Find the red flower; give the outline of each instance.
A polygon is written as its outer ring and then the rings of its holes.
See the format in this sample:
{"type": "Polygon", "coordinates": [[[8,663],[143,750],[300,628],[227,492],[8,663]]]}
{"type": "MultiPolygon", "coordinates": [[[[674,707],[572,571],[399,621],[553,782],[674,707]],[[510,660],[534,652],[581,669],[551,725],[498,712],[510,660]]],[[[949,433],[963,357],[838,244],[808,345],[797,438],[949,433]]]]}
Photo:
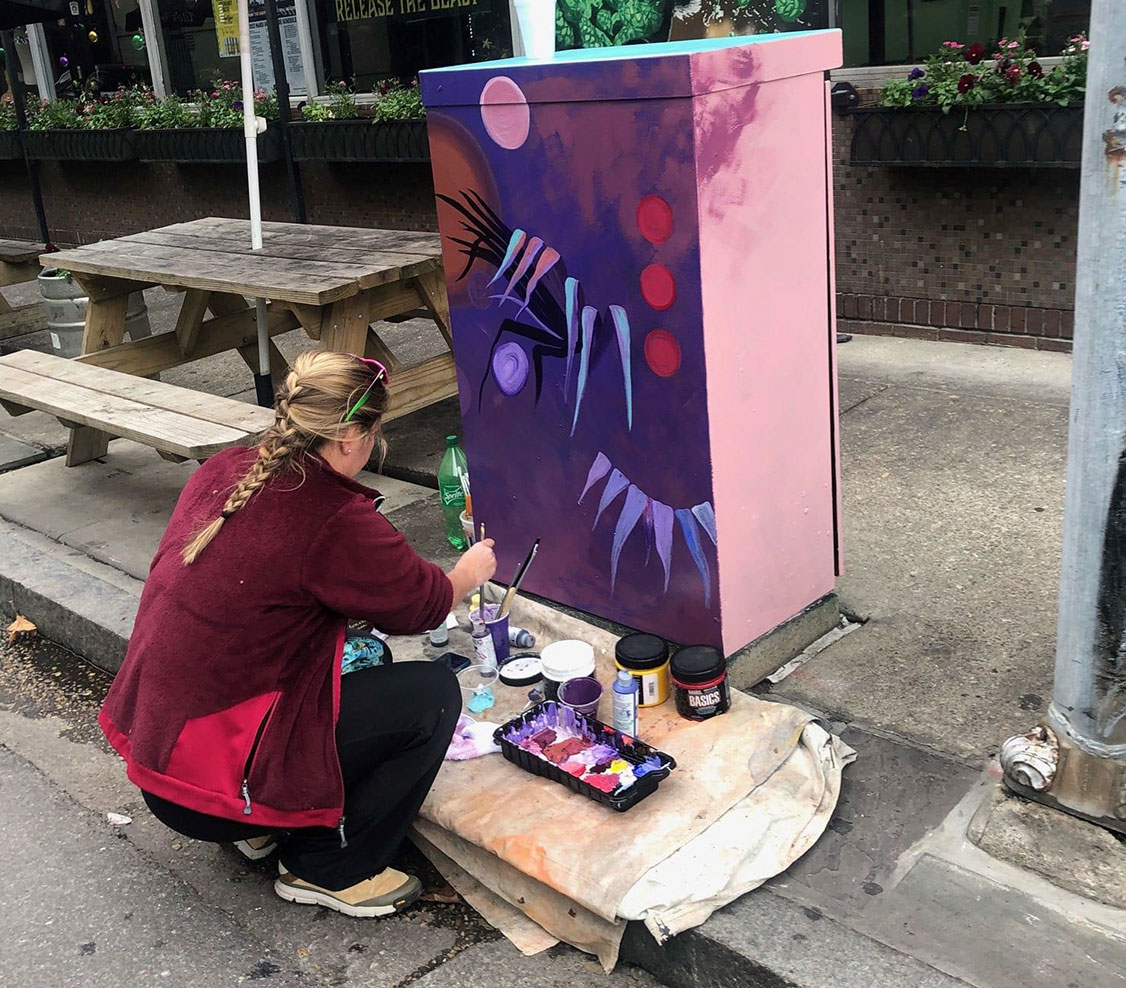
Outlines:
{"type": "Polygon", "coordinates": [[[957,86],[959,93],[965,94],[974,88],[977,80],[973,74],[968,73],[960,76],[957,86]]]}
{"type": "Polygon", "coordinates": [[[1035,78],[1042,78],[1045,72],[1039,62],[1033,61],[1028,66],[1028,71],[1029,75],[1035,78]]]}
{"type": "Polygon", "coordinates": [[[981,62],[986,52],[985,46],[980,43],[974,43],[965,51],[964,56],[965,60],[972,65],[976,65],[981,62]]]}
{"type": "Polygon", "coordinates": [[[1020,65],[1011,65],[1005,74],[1010,83],[1015,86],[1018,81],[1021,74],[1021,70],[1020,65]]]}

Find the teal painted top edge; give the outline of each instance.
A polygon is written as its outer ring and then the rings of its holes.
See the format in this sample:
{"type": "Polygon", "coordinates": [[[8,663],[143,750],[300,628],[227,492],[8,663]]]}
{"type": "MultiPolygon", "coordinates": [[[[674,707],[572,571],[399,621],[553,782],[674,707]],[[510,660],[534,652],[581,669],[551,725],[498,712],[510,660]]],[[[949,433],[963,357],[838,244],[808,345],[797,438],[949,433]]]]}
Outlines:
{"type": "Polygon", "coordinates": [[[530,59],[522,56],[485,62],[473,62],[452,66],[423,70],[420,75],[435,73],[447,74],[459,72],[490,70],[520,66],[548,66],[552,64],[575,64],[621,60],[635,60],[702,53],[747,45],[764,44],[785,40],[838,33],[840,29],[832,29],[774,33],[721,38],[606,47],[589,49],[574,49],[556,53],[551,59],[530,59]]]}

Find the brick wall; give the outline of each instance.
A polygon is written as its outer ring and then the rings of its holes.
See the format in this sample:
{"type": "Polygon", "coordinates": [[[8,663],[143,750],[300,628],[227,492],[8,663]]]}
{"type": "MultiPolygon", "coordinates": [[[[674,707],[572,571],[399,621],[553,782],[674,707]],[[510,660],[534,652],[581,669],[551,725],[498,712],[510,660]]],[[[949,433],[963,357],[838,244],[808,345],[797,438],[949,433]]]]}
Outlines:
{"type": "Polygon", "coordinates": [[[834,115],[836,257],[839,325],[843,331],[1069,350],[1072,336],[1079,170],[876,168],[855,167],[848,163],[852,119],[834,115]]]}
{"type": "MultiPolygon", "coordinates": [[[[1023,169],[929,169],[861,168],[847,164],[852,125],[848,116],[833,116],[838,309],[842,331],[1055,349],[1070,349],[1078,203],[1078,172],[1023,169]]],[[[240,165],[195,166],[42,162],[40,169],[49,225],[58,243],[85,243],[208,215],[247,216],[245,173],[240,165]]],[[[302,165],[310,221],[332,225],[433,230],[436,219],[428,164],[322,164],[302,165]]],[[[0,236],[35,240],[35,226],[22,163],[0,161],[0,236]]],[[[284,165],[261,167],[264,218],[290,220],[288,185],[284,165]]]]}

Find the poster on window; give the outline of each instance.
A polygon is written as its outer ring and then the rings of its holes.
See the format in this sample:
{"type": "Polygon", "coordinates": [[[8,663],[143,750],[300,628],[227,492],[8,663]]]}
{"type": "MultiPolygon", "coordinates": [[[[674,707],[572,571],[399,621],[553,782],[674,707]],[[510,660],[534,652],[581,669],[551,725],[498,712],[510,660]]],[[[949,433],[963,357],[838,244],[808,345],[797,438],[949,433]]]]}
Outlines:
{"type": "MultiPolygon", "coordinates": [[[[305,95],[307,90],[301,55],[295,4],[295,0],[278,0],[277,7],[282,52],[291,95],[305,95]]],[[[250,0],[249,15],[250,43],[253,77],[257,87],[270,91],[276,85],[270,49],[264,1],[250,0]]],[[[237,0],[212,0],[220,57],[239,57],[237,12],[237,0]]]]}

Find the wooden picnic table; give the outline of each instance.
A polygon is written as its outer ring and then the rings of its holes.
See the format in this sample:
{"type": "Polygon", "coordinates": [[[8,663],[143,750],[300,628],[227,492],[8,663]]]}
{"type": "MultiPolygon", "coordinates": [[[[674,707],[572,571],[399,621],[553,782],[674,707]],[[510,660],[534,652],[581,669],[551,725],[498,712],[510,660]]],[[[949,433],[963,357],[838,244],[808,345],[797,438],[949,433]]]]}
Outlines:
{"type": "MultiPolygon", "coordinates": [[[[410,367],[401,367],[371,323],[423,314],[433,319],[450,346],[449,316],[438,234],[264,222],[262,249],[251,251],[248,220],[207,218],[43,256],[40,263],[68,270],[90,296],[81,355],[76,361],[144,377],[234,348],[252,369],[258,369],[254,298],[268,298],[268,324],[270,337],[301,327],[326,349],[361,354],[382,360],[391,372],[391,403],[386,419],[398,417],[458,393],[452,353],[447,352],[410,367]],[[123,343],[127,302],[130,293],[156,285],[185,294],[175,330],[123,343]]],[[[67,461],[73,465],[105,454],[107,435],[89,430],[76,430],[71,437],[67,461]]],[[[285,358],[270,340],[271,371],[276,386],[289,371],[285,358]]]]}
{"type": "MultiPolygon", "coordinates": [[[[0,238],[0,288],[36,280],[40,270],[40,258],[44,250],[43,245],[35,242],[0,238]]],[[[29,334],[47,328],[42,306],[38,303],[13,308],[0,293],[0,340],[29,334]]]]}

